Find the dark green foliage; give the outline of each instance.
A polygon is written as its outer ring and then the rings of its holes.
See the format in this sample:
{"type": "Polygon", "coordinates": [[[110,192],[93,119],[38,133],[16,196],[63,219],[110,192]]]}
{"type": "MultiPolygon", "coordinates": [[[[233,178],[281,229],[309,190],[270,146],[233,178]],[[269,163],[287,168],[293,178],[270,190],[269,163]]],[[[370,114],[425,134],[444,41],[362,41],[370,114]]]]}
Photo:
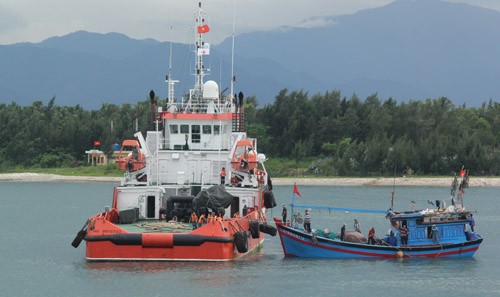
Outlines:
{"type": "Polygon", "coordinates": [[[249,130],[250,135],[262,137],[266,130],[268,136],[264,142],[259,142],[259,148],[270,156],[287,158],[302,159],[306,157],[316,157],[309,169],[309,174],[362,176],[404,174],[428,175],[432,174],[447,175],[456,171],[463,165],[470,169],[472,174],[487,175],[499,175],[500,137],[500,104],[491,102],[478,108],[455,107],[451,101],[444,97],[433,100],[403,102],[399,104],[392,98],[382,102],[375,94],[362,101],[356,96],[349,98],[341,97],[340,92],[328,92],[323,95],[317,94],[310,98],[302,91],[289,93],[286,89],[280,92],[274,103],[257,110],[254,125],[260,125],[259,133],[252,134],[253,130],[249,130]]]}
{"type": "Polygon", "coordinates": [[[20,106],[15,103],[7,104],[0,104],[0,137],[2,141],[0,145],[0,165],[3,170],[17,166],[28,167],[68,167],[76,162],[86,160],[85,150],[93,149],[94,141],[100,141],[101,145],[97,148],[107,153],[111,153],[113,143],[121,143],[123,139],[132,138],[135,131],[135,119],[138,118],[139,130],[145,133],[149,120],[149,101],[141,102],[136,106],[125,105],[121,106],[104,104],[100,111],[87,111],[79,106],[71,107],[63,107],[55,105],[55,97],[45,107],[41,101],[36,101],[30,106],[20,106]],[[111,131],[111,121],[113,121],[113,131],[111,131]]]}
{"type": "MultiPolygon", "coordinates": [[[[382,102],[375,94],[361,101],[356,95],[346,99],[338,91],[316,94],[309,98],[308,93],[301,91],[288,92],[285,88],[277,95],[274,103],[259,108],[256,97],[247,98],[245,104],[248,136],[258,138],[258,150],[271,158],[266,165],[278,175],[358,176],[403,175],[448,175],[464,165],[475,175],[500,175],[500,104],[491,101],[478,108],[455,107],[448,98],[398,103],[392,97],[382,102]]],[[[50,167],[69,166],[77,162],[84,163],[87,159],[85,151],[93,148],[94,141],[101,141],[100,149],[110,155],[114,143],[120,144],[124,139],[131,138],[136,131],[136,118],[139,131],[145,133],[150,125],[149,100],[141,101],[137,105],[125,104],[121,105],[103,104],[100,110],[85,110],[79,106],[71,107],[57,106],[53,97],[46,106],[38,100],[29,106],[20,106],[15,103],[0,105],[0,168],[5,169],[15,167],[50,167]]]]}

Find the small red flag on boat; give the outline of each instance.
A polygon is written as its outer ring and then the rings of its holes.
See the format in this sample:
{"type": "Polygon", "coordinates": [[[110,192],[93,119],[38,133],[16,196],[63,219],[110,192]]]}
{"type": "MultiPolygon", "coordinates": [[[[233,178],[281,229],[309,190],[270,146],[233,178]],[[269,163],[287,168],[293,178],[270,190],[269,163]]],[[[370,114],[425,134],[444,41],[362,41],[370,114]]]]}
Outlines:
{"type": "Polygon", "coordinates": [[[301,195],[296,184],[294,184],[294,186],[293,193],[296,194],[300,197],[301,197],[301,195]]]}
{"type": "Polygon", "coordinates": [[[206,23],[205,25],[199,26],[198,27],[198,34],[201,34],[209,32],[210,30],[209,26],[206,23]]]}
{"type": "Polygon", "coordinates": [[[100,146],[101,144],[101,142],[96,140],[95,142],[94,140],[94,146],[100,146]]]}
{"type": "Polygon", "coordinates": [[[463,177],[465,174],[465,170],[463,169],[461,169],[460,173],[460,177],[463,177]]]}

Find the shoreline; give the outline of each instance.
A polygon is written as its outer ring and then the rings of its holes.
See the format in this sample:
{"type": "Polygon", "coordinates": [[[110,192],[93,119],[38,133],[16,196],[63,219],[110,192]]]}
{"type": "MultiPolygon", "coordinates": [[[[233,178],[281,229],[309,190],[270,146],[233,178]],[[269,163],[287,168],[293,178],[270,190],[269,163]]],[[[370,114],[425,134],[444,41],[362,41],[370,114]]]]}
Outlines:
{"type": "MultiPolygon", "coordinates": [[[[292,185],[295,183],[300,186],[392,186],[394,185],[398,187],[407,186],[435,186],[450,187],[452,181],[452,177],[407,177],[387,178],[336,177],[330,178],[272,178],[273,185],[292,185]]],[[[31,173],[9,173],[5,174],[0,174],[0,182],[5,181],[34,182],[120,182],[123,177],[106,177],[84,176],[66,176],[53,174],[31,173]]],[[[470,187],[500,187],[500,177],[470,177],[470,187]]]]}

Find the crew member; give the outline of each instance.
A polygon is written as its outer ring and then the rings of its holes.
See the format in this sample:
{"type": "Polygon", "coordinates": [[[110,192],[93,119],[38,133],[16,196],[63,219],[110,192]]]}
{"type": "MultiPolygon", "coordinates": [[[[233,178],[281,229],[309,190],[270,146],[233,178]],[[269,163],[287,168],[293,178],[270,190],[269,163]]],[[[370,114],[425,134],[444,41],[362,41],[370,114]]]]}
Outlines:
{"type": "Polygon", "coordinates": [[[408,236],[409,232],[408,229],[403,226],[400,229],[401,244],[404,245],[408,245],[408,236]]]}
{"type": "Polygon", "coordinates": [[[476,232],[474,230],[475,225],[475,221],[473,217],[473,214],[472,213],[470,214],[469,225],[472,232],[476,232]]]}
{"type": "Polygon", "coordinates": [[[198,224],[198,218],[196,214],[196,212],[192,212],[190,219],[191,224],[192,222],[192,227],[194,231],[197,228],[198,224]]]}
{"type": "Polygon", "coordinates": [[[282,216],[282,221],[285,225],[286,224],[287,218],[287,209],[285,205],[283,205],[282,216]]]}
{"type": "Polygon", "coordinates": [[[368,234],[368,244],[375,244],[375,230],[373,226],[369,231],[368,234]]]}
{"type": "Polygon", "coordinates": [[[437,244],[439,243],[438,239],[439,233],[439,231],[436,225],[434,224],[433,223],[431,231],[433,243],[437,244]]]}
{"type": "Polygon", "coordinates": [[[220,174],[221,183],[222,185],[226,183],[225,182],[226,172],[225,167],[222,167],[220,174]]]}
{"type": "Polygon", "coordinates": [[[359,221],[355,218],[354,221],[354,230],[357,232],[361,233],[359,221]]]}
{"type": "Polygon", "coordinates": [[[306,232],[310,233],[311,231],[311,218],[310,213],[308,209],[306,209],[305,212],[304,221],[303,225],[306,232]]]}
{"type": "Polygon", "coordinates": [[[205,221],[205,214],[201,214],[198,220],[198,227],[201,227],[202,225],[205,221]]]}
{"type": "Polygon", "coordinates": [[[345,222],[341,228],[340,239],[341,241],[345,241],[345,233],[346,225],[345,222]]]}

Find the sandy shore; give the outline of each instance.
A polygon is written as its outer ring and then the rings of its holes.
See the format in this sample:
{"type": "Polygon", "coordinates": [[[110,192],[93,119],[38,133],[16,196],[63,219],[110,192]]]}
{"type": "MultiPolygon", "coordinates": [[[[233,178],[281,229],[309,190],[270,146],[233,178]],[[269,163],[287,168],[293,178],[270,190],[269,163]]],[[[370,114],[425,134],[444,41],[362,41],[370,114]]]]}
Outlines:
{"type": "MultiPolygon", "coordinates": [[[[438,186],[449,187],[453,178],[437,178],[401,177],[396,179],[390,178],[272,178],[273,185],[293,185],[295,182],[298,185],[311,185],[326,186],[330,185],[347,186],[391,186],[395,183],[396,187],[405,186],[438,186]]],[[[78,176],[66,176],[51,174],[27,173],[12,173],[10,174],[0,174],[0,181],[13,181],[36,182],[105,182],[120,182],[122,177],[100,177],[78,176]]],[[[470,177],[470,187],[500,187],[500,177],[470,177]]]]}
{"type": "MultiPolygon", "coordinates": [[[[452,178],[445,177],[441,178],[400,177],[395,179],[393,178],[279,178],[273,179],[273,184],[278,185],[291,185],[295,183],[298,185],[327,185],[350,186],[392,186],[395,184],[396,187],[407,186],[438,186],[449,187],[451,186],[452,178]]],[[[489,178],[481,177],[470,177],[469,185],[472,187],[487,186],[496,187],[500,187],[500,178],[496,177],[489,178]]]]}
{"type": "Polygon", "coordinates": [[[89,181],[96,182],[120,182],[122,178],[120,177],[103,177],[81,176],[66,176],[51,174],[29,173],[11,173],[7,174],[0,174],[0,181],[13,181],[36,182],[85,182],[89,181]]]}

